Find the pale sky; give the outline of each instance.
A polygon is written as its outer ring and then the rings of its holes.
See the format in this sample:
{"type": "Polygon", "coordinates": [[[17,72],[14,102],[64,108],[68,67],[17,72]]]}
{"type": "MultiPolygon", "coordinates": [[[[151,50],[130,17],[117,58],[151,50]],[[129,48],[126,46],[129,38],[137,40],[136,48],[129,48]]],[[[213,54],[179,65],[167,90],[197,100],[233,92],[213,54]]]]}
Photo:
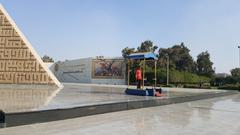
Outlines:
{"type": "Polygon", "coordinates": [[[240,0],[37,0],[0,0],[3,5],[28,39],[41,56],[47,54],[57,60],[73,59],[96,56],[121,56],[121,50],[126,47],[138,47],[142,41],[151,40],[159,47],[168,48],[175,44],[182,42],[189,48],[194,59],[200,53],[207,50],[211,55],[211,59],[214,63],[214,67],[216,67],[217,72],[229,72],[229,70],[238,66],[239,54],[237,46],[240,45],[240,0]]]}

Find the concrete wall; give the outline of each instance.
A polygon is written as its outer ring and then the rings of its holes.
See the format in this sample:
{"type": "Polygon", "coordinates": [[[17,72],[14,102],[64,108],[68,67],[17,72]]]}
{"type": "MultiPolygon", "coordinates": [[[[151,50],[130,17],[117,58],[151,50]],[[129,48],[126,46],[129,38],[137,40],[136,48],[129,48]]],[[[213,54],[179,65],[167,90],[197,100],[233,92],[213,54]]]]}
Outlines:
{"type": "Polygon", "coordinates": [[[125,80],[123,79],[92,79],[92,82],[90,83],[95,84],[104,84],[119,85],[125,85],[125,80]]]}

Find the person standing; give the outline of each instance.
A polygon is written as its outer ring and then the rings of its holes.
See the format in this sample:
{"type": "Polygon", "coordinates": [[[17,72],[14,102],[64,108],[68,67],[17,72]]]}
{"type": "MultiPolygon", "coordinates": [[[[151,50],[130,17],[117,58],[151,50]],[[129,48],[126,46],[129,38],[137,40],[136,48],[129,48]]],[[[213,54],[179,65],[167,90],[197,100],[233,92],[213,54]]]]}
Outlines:
{"type": "Polygon", "coordinates": [[[142,73],[141,69],[142,68],[138,67],[137,66],[135,74],[135,78],[137,82],[137,89],[141,89],[142,73]]]}

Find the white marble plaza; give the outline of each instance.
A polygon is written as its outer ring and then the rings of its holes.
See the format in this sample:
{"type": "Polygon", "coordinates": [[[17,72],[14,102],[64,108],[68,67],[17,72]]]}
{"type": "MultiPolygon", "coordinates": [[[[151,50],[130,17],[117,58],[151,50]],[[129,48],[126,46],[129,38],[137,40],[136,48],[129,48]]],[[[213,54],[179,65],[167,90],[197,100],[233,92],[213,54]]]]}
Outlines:
{"type": "MultiPolygon", "coordinates": [[[[190,96],[197,95],[203,93],[216,93],[223,92],[220,90],[213,90],[193,89],[171,88],[163,88],[163,92],[164,92],[162,97],[146,97],[138,96],[126,95],[124,91],[126,90],[127,86],[123,85],[103,85],[91,84],[93,85],[87,84],[64,84],[65,87],[62,89],[37,89],[37,90],[21,88],[17,89],[16,88],[12,89],[8,88],[0,89],[0,109],[7,113],[26,112],[46,110],[59,109],[77,107],[92,105],[97,105],[122,102],[149,100],[156,99],[166,99],[170,98],[190,96]]],[[[136,87],[135,85],[130,87],[136,87]]]]}
{"type": "Polygon", "coordinates": [[[22,126],[10,128],[0,129],[0,135],[73,135],[160,135],[158,134],[165,135],[239,135],[240,131],[240,94],[236,95],[210,99],[206,100],[202,100],[178,104],[149,108],[126,111],[105,114],[85,117],[52,122],[22,126]]]}

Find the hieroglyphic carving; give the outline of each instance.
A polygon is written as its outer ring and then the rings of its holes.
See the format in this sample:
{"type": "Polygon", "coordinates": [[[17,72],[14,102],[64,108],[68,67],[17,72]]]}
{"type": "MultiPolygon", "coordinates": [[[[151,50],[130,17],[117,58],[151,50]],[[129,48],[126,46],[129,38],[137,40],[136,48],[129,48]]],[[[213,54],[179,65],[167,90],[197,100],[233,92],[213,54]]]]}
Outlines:
{"type": "Polygon", "coordinates": [[[37,59],[35,57],[22,38],[11,23],[10,22],[4,13],[0,10],[0,83],[7,84],[47,84],[54,85],[55,83],[44,69],[37,59]]]}

